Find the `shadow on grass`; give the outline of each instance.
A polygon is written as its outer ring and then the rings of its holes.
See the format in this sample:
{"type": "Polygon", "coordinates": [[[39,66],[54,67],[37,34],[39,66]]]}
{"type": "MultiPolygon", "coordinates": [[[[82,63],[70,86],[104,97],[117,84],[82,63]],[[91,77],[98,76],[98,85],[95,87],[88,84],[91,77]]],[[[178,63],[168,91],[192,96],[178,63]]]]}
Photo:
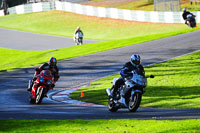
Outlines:
{"type": "Polygon", "coordinates": [[[148,3],[144,4],[137,6],[137,8],[140,8],[141,7],[153,5],[153,3],[148,3]]]}
{"type": "Polygon", "coordinates": [[[30,132],[36,129],[40,130],[41,129],[43,128],[43,130],[47,129],[49,127],[57,125],[57,126],[61,124],[58,120],[55,125],[55,121],[48,120],[50,121],[44,120],[0,120],[0,131],[7,132],[14,132],[21,131],[30,132]]]}
{"type": "Polygon", "coordinates": [[[78,119],[74,120],[0,120],[0,132],[36,132],[34,131],[41,132],[49,132],[64,131],[62,132],[71,131],[80,131],[81,127],[83,129],[90,129],[90,127],[94,127],[98,124],[99,125],[103,125],[105,124],[99,121],[93,122],[92,122],[84,120],[78,119]]]}
{"type": "MultiPolygon", "coordinates": [[[[147,97],[143,100],[142,99],[143,104],[162,102],[162,101],[165,103],[158,103],[160,104],[155,107],[166,107],[165,102],[175,101],[177,100],[181,100],[181,102],[179,102],[176,103],[177,106],[185,103],[182,103],[182,101],[188,100],[192,100],[200,97],[200,88],[199,86],[189,87],[181,87],[173,86],[169,87],[159,86],[155,87],[149,86],[143,96],[143,97],[147,97]]],[[[73,99],[75,99],[83,101],[92,103],[99,104],[107,105],[108,99],[105,89],[98,90],[84,89],[84,97],[80,97],[80,90],[76,92],[74,92],[72,96],[70,95],[73,99]]],[[[174,107],[176,107],[175,105],[174,107]]]]}
{"type": "Polygon", "coordinates": [[[84,97],[80,97],[80,93],[81,95],[80,91],[82,90],[80,90],[72,93],[74,94],[70,95],[71,98],[73,99],[80,100],[86,102],[98,104],[107,105],[108,99],[108,95],[107,97],[106,91],[105,89],[97,90],[90,90],[86,89],[88,90],[83,90],[84,94],[84,97]]]}
{"type": "Polygon", "coordinates": [[[158,97],[162,96],[166,98],[167,100],[167,97],[177,96],[182,99],[182,98],[185,99],[185,96],[191,96],[200,94],[200,88],[199,86],[187,87],[171,86],[165,87],[167,86],[148,86],[146,89],[145,96],[152,97],[158,97]]]}

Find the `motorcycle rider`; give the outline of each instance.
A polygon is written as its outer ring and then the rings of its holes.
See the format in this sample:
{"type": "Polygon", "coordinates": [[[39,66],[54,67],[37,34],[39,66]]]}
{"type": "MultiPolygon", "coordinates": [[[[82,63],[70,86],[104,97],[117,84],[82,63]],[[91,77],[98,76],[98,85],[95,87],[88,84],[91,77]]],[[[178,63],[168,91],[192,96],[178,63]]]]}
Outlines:
{"type": "MultiPolygon", "coordinates": [[[[141,59],[139,54],[134,54],[131,56],[131,60],[129,62],[125,63],[125,64],[121,70],[120,69],[120,73],[121,77],[114,83],[116,84],[112,86],[113,91],[113,95],[115,95],[115,94],[120,87],[122,85],[123,85],[125,80],[124,79],[131,74],[132,74],[131,71],[133,71],[137,69],[138,69],[144,74],[145,74],[143,66],[141,64],[141,59]]],[[[124,95],[125,96],[126,96],[126,92],[129,90],[125,90],[124,95]]]]}
{"type": "MultiPolygon", "coordinates": [[[[79,28],[81,27],[77,27],[77,29],[75,31],[74,36],[74,40],[76,40],[76,35],[78,34],[82,34],[83,37],[83,33],[81,29],[79,28]]],[[[82,42],[81,41],[81,43],[82,43],[82,42]]]]}
{"type": "Polygon", "coordinates": [[[30,86],[27,91],[31,91],[34,81],[36,80],[42,70],[50,70],[52,73],[54,80],[54,84],[51,86],[52,90],[55,86],[55,82],[56,83],[60,76],[59,75],[59,70],[57,66],[57,61],[55,57],[51,57],[49,60],[49,62],[47,63],[42,64],[38,69],[37,67],[34,75],[34,76],[32,80],[32,82],[30,86]]]}
{"type": "Polygon", "coordinates": [[[188,25],[188,22],[189,20],[187,16],[190,14],[195,17],[195,15],[194,15],[190,12],[186,10],[188,9],[184,8],[182,16],[185,21],[185,24],[188,25]]]}

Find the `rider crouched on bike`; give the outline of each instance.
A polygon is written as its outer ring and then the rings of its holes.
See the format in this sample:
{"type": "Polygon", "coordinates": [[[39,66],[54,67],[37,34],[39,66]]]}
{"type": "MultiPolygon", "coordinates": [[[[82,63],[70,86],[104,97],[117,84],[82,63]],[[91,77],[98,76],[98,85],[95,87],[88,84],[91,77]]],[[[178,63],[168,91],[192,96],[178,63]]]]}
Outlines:
{"type": "Polygon", "coordinates": [[[74,38],[75,41],[77,34],[82,34],[83,37],[83,33],[81,29],[79,28],[81,27],[77,27],[76,31],[75,29],[74,38]]]}
{"type": "Polygon", "coordinates": [[[57,66],[57,61],[55,57],[51,57],[49,60],[49,62],[47,63],[42,64],[38,69],[37,67],[34,75],[34,76],[32,80],[32,82],[30,86],[30,88],[28,88],[28,91],[31,91],[34,81],[36,80],[42,70],[50,70],[52,74],[54,79],[54,84],[51,86],[52,90],[55,86],[55,82],[56,83],[60,76],[59,75],[59,70],[57,66]]]}
{"type": "MultiPolygon", "coordinates": [[[[140,69],[138,70],[142,71],[143,74],[145,74],[143,66],[141,64],[141,59],[139,55],[140,54],[135,54],[131,56],[131,60],[124,65],[120,72],[121,77],[116,81],[114,86],[112,86],[113,92],[114,96],[115,95],[117,91],[120,87],[122,85],[124,85],[124,81],[126,81],[124,79],[131,74],[133,73],[129,73],[137,69],[140,69]]],[[[126,94],[126,92],[124,92],[124,97],[126,94]]]]}
{"type": "Polygon", "coordinates": [[[186,10],[188,9],[184,8],[182,16],[185,21],[185,24],[188,25],[189,19],[187,16],[190,14],[195,17],[195,15],[194,15],[190,12],[186,10]]]}

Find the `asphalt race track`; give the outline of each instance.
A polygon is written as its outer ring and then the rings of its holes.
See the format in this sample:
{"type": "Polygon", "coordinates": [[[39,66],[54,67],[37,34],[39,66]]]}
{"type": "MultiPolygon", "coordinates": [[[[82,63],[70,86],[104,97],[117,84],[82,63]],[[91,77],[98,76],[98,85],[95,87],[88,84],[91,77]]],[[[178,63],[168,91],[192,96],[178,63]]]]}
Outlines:
{"type": "MultiPolygon", "coordinates": [[[[0,47],[4,48],[8,48],[22,50],[34,50],[39,51],[52,49],[65,48],[75,45],[74,40],[71,38],[56,36],[40,34],[36,33],[26,32],[14,30],[4,29],[0,28],[0,47]]],[[[97,42],[99,41],[84,39],[84,44],[93,43],[97,42]]]]}
{"type": "MultiPolygon", "coordinates": [[[[95,119],[126,119],[124,118],[133,119],[156,119],[160,120],[171,119],[179,120],[184,119],[200,119],[200,109],[166,109],[150,108],[140,107],[137,112],[131,113],[126,109],[120,109],[118,112],[114,113],[109,112],[106,106],[89,104],[76,104],[67,99],[68,98],[61,100],[62,102],[55,101],[52,96],[57,93],[84,85],[88,85],[92,81],[109,75],[118,73],[120,69],[126,61],[128,61],[130,57],[133,53],[139,53],[141,56],[143,65],[147,65],[160,62],[179,56],[200,50],[200,31],[193,32],[171,37],[134,45],[102,52],[65,60],[58,62],[58,66],[60,69],[60,80],[56,84],[55,89],[48,94],[49,98],[44,99],[41,105],[33,105],[29,104],[29,95],[26,90],[27,88],[28,80],[32,78],[34,72],[34,68],[19,69],[9,72],[0,72],[0,119],[72,119],[86,119],[90,120],[95,119]]],[[[58,43],[64,43],[67,42],[60,37],[56,37],[58,43]]],[[[34,38],[35,34],[30,34],[29,42],[35,42],[34,38]]],[[[17,32],[8,30],[5,34],[14,34],[17,32]]],[[[15,44],[12,39],[7,39],[8,44],[15,44]]],[[[28,47],[34,49],[33,43],[27,43],[28,47]]],[[[47,44],[53,46],[55,42],[51,41],[47,44]]],[[[37,35],[38,40],[44,36],[37,35]]],[[[42,47],[47,45],[44,41],[42,47]]],[[[13,46],[7,45],[7,47],[13,48],[13,46]]],[[[47,39],[52,37],[50,36],[46,36],[47,39]]]]}

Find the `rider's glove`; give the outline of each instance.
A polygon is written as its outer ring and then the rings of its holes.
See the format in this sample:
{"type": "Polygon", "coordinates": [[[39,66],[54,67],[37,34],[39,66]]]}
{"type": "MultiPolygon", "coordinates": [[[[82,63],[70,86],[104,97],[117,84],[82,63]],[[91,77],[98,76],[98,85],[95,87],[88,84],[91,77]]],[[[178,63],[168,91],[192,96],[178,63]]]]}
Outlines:
{"type": "Polygon", "coordinates": [[[55,84],[52,84],[51,87],[52,90],[55,86],[55,84]]]}

